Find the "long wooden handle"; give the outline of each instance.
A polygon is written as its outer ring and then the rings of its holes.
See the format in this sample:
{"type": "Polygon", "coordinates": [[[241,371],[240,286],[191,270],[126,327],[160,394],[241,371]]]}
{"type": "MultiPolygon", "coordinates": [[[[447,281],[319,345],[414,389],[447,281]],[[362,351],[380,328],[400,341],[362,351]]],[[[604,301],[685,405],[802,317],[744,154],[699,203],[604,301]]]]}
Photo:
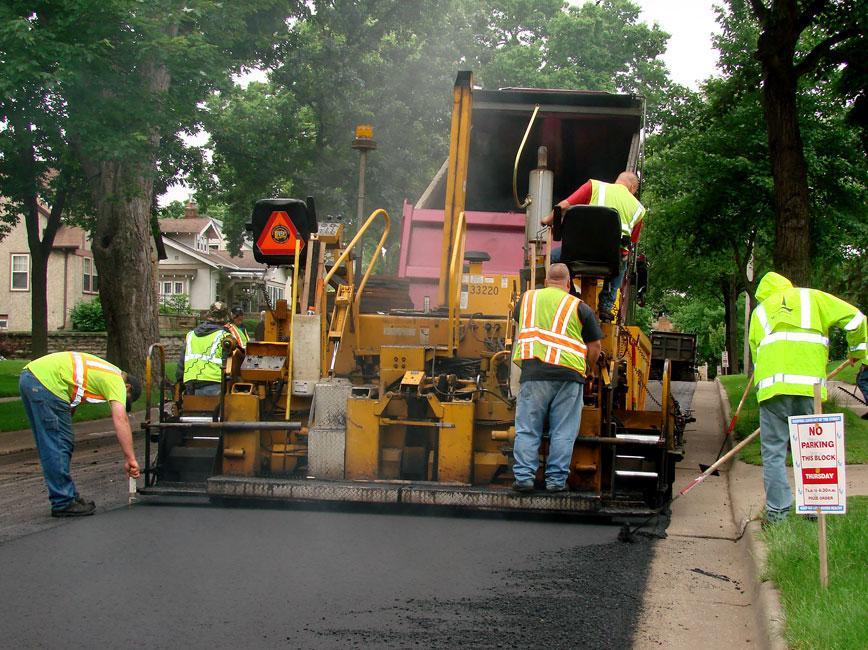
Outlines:
{"type": "Polygon", "coordinates": [[[748,394],[753,383],[754,372],[750,374],[744,391],[736,411],[731,420],[725,433],[728,437],[734,429],[736,422],[745,403],[748,394]]]}
{"type": "MultiPolygon", "coordinates": [[[[719,467],[726,462],[742,449],[756,438],[760,433],[760,428],[758,428],[710,466],[701,474],[694,479],[679,492],[678,496],[685,494],[705,480],[710,475],[719,467]]],[[[851,364],[852,360],[848,359],[831,372],[827,377],[830,379],[841,372],[845,368],[851,364]]]]}

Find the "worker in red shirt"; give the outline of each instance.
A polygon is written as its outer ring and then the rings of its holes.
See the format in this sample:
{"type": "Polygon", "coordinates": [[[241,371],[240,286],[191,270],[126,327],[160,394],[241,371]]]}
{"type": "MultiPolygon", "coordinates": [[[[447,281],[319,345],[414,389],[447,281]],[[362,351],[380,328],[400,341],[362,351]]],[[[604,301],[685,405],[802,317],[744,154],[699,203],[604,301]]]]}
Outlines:
{"type": "MultiPolygon", "coordinates": [[[[638,242],[646,210],[635,197],[639,187],[639,180],[635,173],[626,171],[619,174],[614,183],[608,183],[594,179],[589,180],[556,206],[563,210],[575,205],[593,205],[613,208],[619,215],[621,227],[621,261],[618,275],[605,281],[599,300],[598,310],[601,321],[609,321],[613,319],[612,311],[617,291],[621,286],[626,269],[626,263],[630,245],[638,242]]],[[[561,248],[554,248],[551,255],[551,262],[560,262],[561,248]]],[[[553,212],[542,219],[542,225],[550,225],[553,221],[553,212]]]]}

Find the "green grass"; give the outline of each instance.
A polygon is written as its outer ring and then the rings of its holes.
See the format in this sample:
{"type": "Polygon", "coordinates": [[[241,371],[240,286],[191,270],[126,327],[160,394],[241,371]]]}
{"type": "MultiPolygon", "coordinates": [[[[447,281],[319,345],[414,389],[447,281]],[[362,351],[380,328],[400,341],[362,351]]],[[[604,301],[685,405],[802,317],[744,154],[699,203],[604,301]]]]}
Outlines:
{"type": "Polygon", "coordinates": [[[818,524],[796,514],[767,530],[764,535],[768,548],[768,565],[763,578],[773,580],[780,590],[786,621],[786,640],[789,647],[797,649],[839,649],[868,648],[868,592],[865,588],[866,573],[865,560],[868,555],[868,497],[861,496],[848,498],[848,513],[844,515],[827,515],[829,586],[824,590],[819,585],[818,524]]]}
{"type": "MultiPolygon", "coordinates": [[[[824,402],[823,411],[827,413],[843,412],[845,417],[845,435],[846,459],[848,464],[861,464],[868,463],[868,421],[862,419],[849,409],[837,406],[833,401],[824,402]]],[[[735,440],[741,440],[755,430],[759,425],[759,412],[755,390],[751,389],[735,427],[735,440]]],[[[733,416],[743,393],[747,379],[745,375],[731,375],[718,377],[727,392],[730,403],[733,416]]],[[[744,462],[755,465],[762,465],[759,440],[758,438],[742,450],[740,457],[744,462]]],[[[832,362],[832,368],[840,364],[832,362]]],[[[791,465],[789,456],[787,463],[791,465]]]]}
{"type": "Polygon", "coordinates": [[[23,368],[30,360],[24,360],[15,359],[13,360],[4,360],[0,361],[0,397],[7,397],[18,396],[19,392],[18,387],[19,374],[23,368]]]}
{"type": "MultiPolygon", "coordinates": [[[[30,428],[21,400],[0,403],[0,432],[21,430],[30,428]]],[[[0,396],[18,396],[18,376],[21,370],[28,362],[24,360],[7,361],[0,361],[0,391],[7,386],[14,386],[14,392],[6,393],[0,393],[0,396]]],[[[108,404],[90,404],[84,403],[77,408],[73,418],[73,422],[79,422],[111,417],[108,404]]],[[[140,411],[144,409],[145,403],[144,390],[142,394],[133,405],[133,411],[140,411]]],[[[173,382],[176,363],[172,362],[166,364],[166,376],[173,382]]],[[[156,396],[152,399],[156,400],[156,396]]]]}
{"type": "MultiPolygon", "coordinates": [[[[849,365],[833,378],[835,381],[842,381],[851,384],[855,384],[858,373],[861,366],[862,365],[859,363],[849,365]]],[[[838,360],[836,361],[829,361],[827,368],[827,373],[829,373],[843,363],[843,360],[838,360]]]]}

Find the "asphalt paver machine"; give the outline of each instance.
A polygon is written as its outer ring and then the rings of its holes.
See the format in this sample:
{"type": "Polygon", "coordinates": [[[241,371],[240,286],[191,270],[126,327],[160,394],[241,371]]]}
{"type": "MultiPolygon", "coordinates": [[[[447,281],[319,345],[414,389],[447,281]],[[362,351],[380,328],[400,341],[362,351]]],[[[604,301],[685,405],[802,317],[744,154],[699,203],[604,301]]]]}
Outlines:
{"type": "MultiPolygon", "coordinates": [[[[687,417],[672,397],[669,368],[664,369],[659,396],[648,392],[651,344],[639,328],[628,324],[637,287],[634,257],[614,322],[604,324],[600,368],[585,386],[581,425],[573,452],[567,492],[518,494],[510,490],[517,370],[510,357],[516,326],[512,313],[524,289],[541,286],[558,239],[578,296],[595,308],[603,280],[618,270],[621,228],[615,211],[600,207],[574,206],[550,230],[539,225],[557,196],[565,196],[587,178],[613,179],[619,172],[639,166],[644,99],[606,93],[527,89],[475,90],[470,72],[461,72],[454,85],[449,157],[415,206],[405,205],[399,284],[410,294],[401,310],[366,304],[372,276],[392,224],[385,210],[375,210],[348,242],[342,224],[318,223],[312,200],[272,199],[257,202],[250,225],[258,261],[292,268],[291,297],[268,307],[263,336],[242,351],[227,343],[220,396],[185,395],[161,379],[145,386],[149,405],[159,399],[159,417],[144,422],[147,443],[144,494],[206,494],[214,499],[265,499],[298,502],[372,503],[511,512],[646,514],[669,498],[687,417]],[[365,262],[360,241],[380,238],[365,262]]],[[[148,377],[163,378],[166,357],[158,344],[150,355],[148,377]]],[[[543,465],[548,445],[544,436],[540,457],[543,465]]]]}

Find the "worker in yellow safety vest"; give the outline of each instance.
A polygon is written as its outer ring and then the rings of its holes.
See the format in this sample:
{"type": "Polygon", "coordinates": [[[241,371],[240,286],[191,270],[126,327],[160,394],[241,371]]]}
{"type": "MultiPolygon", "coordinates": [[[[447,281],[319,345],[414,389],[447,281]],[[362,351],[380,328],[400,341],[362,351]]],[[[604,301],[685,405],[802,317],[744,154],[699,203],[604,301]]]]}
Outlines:
{"type": "Polygon", "coordinates": [[[751,352],[755,364],[754,379],[760,410],[761,446],[766,503],[765,521],[772,523],[784,519],[791,508],[792,498],[785,465],[789,435],[788,416],[813,414],[814,385],[820,384],[823,399],[827,397],[826,380],[830,328],[837,325],[846,332],[849,358],[865,361],[868,332],[865,315],[854,306],[830,294],[814,289],[794,287],[788,279],[774,272],[768,272],[761,280],[756,290],[757,305],[751,317],[749,332],[751,352]]]}
{"type": "MultiPolygon", "coordinates": [[[[620,173],[614,183],[608,183],[591,178],[568,197],[557,204],[561,211],[575,205],[586,205],[610,207],[618,213],[621,227],[621,258],[618,275],[613,278],[607,278],[599,297],[599,316],[602,321],[609,321],[613,319],[612,311],[618,290],[623,283],[630,246],[638,242],[646,210],[635,196],[639,188],[639,180],[635,172],[625,171],[620,173]]],[[[560,262],[561,248],[553,248],[550,261],[560,262]]],[[[542,225],[551,225],[555,214],[552,212],[541,220],[542,225]]]]}
{"type": "Polygon", "coordinates": [[[125,459],[125,473],[132,478],[137,478],[140,472],[134,451],[131,428],[127,414],[142,391],[139,379],[94,355],[80,352],[65,351],[45,355],[28,363],[22,371],[19,381],[19,394],[33,432],[51,504],[51,514],[55,517],[91,516],[96,508],[94,502],[83,499],[79,494],[70,474],[70,463],[75,441],[72,426],[72,413],[81,402],[109,402],[114,429],[125,459]]]}
{"type": "Polygon", "coordinates": [[[230,314],[224,303],[219,301],[212,304],[206,315],[206,320],[186,335],[175,375],[179,381],[183,381],[184,389],[187,394],[204,395],[219,395],[224,367],[224,350],[223,341],[230,335],[225,326],[230,314]]]}
{"type": "Polygon", "coordinates": [[[567,481],[574,443],[580,426],[585,376],[594,372],[601,347],[602,332],[592,309],[585,303],[568,292],[571,282],[568,269],[563,263],[551,264],[544,289],[526,291],[514,316],[520,325],[513,346],[512,361],[521,367],[520,385],[516,407],[513,475],[515,479],[512,488],[519,492],[532,492],[535,488],[534,482],[539,463],[539,448],[546,418],[549,424],[549,448],[545,470],[546,491],[557,492],[567,490],[567,481]]]}
{"type": "Polygon", "coordinates": [[[225,325],[237,347],[242,350],[246,350],[246,346],[250,338],[248,333],[243,323],[244,310],[239,306],[234,306],[231,311],[230,321],[225,325]]]}

